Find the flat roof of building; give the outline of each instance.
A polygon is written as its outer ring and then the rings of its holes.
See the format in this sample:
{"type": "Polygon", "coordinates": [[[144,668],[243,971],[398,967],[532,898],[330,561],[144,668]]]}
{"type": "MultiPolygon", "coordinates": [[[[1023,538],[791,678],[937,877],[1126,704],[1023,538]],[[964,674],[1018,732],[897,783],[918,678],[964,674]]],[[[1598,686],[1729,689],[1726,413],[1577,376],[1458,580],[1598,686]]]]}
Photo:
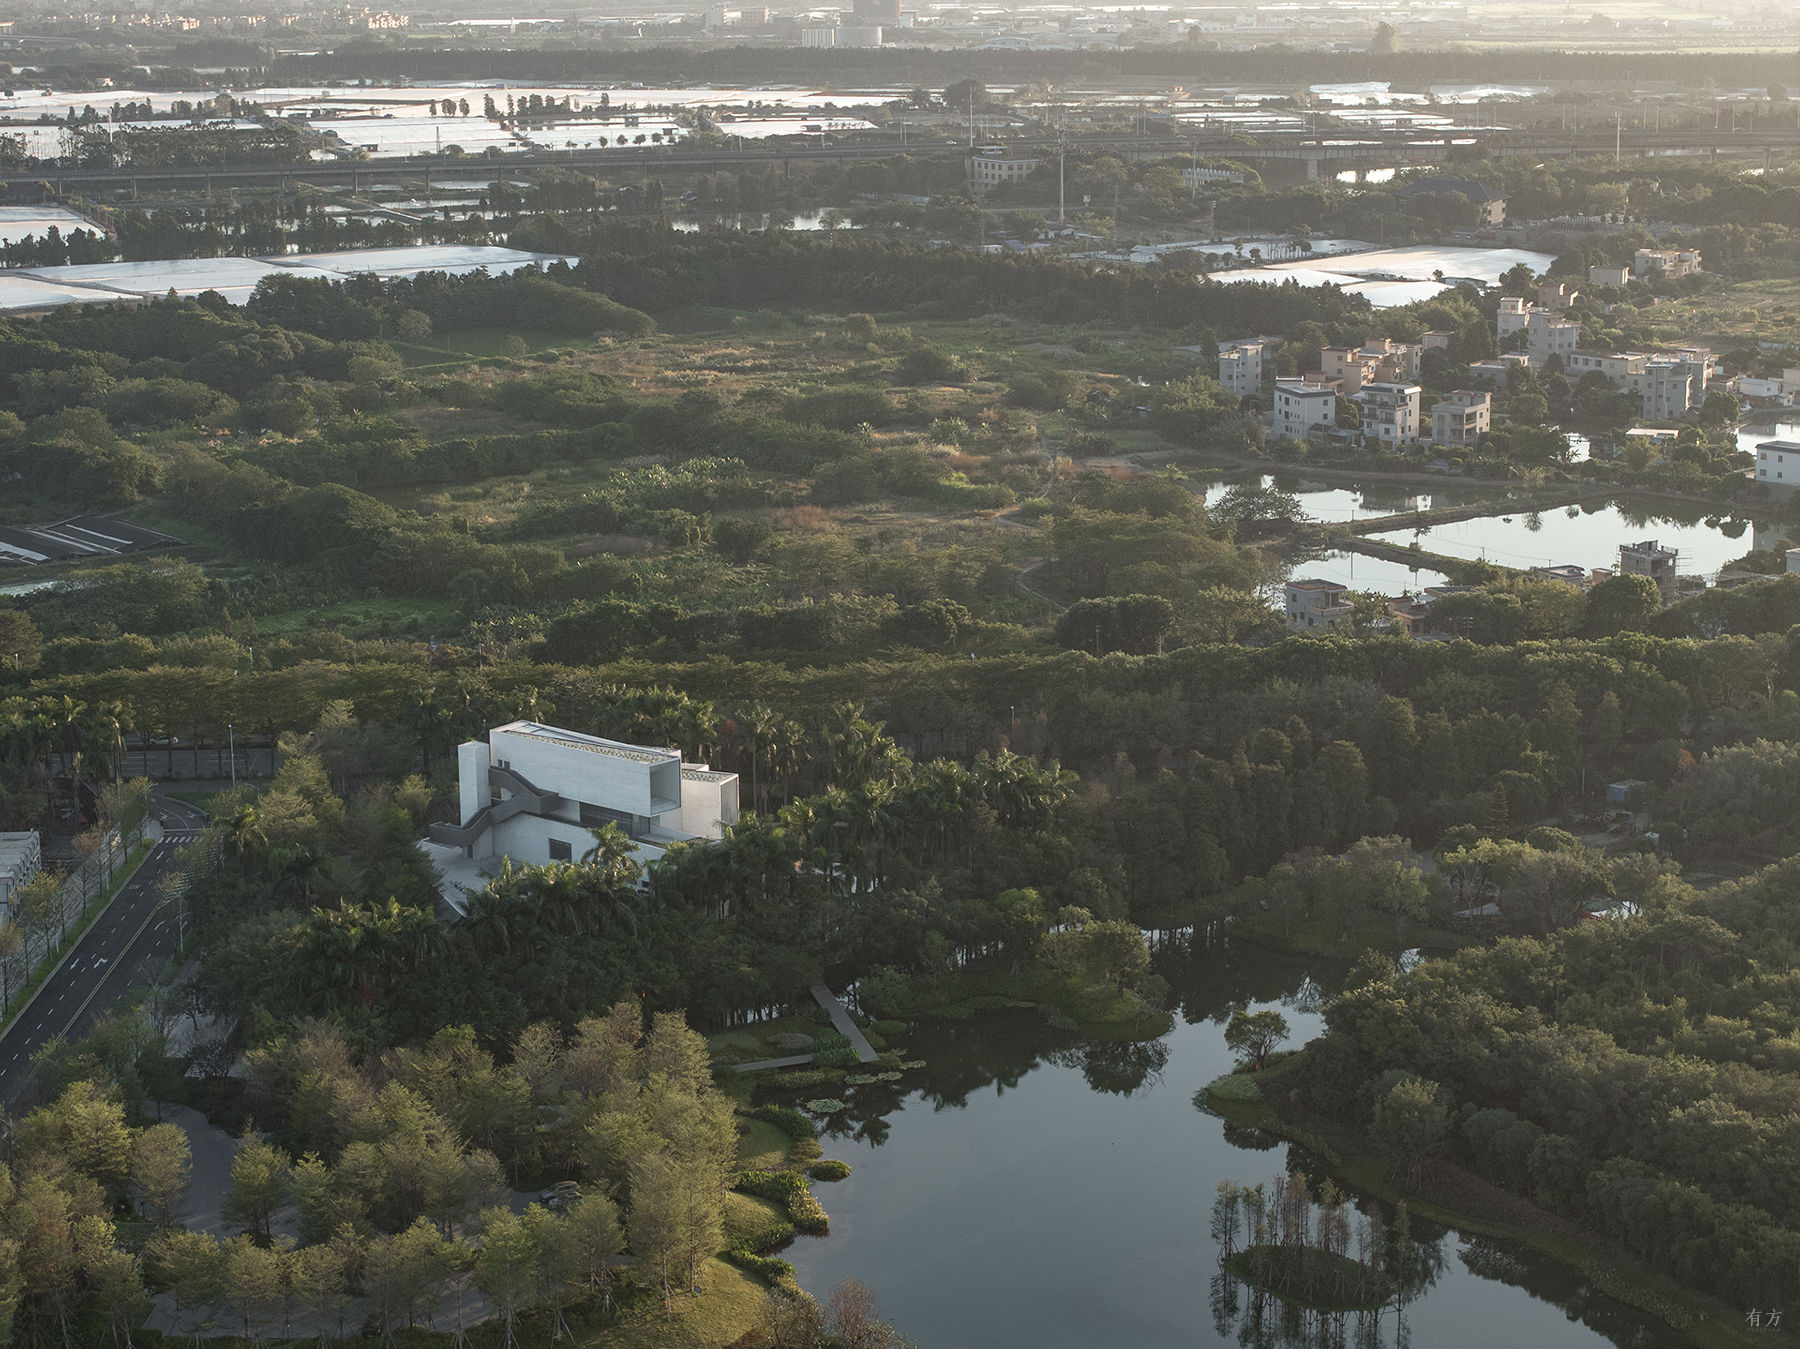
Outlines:
{"type": "Polygon", "coordinates": [[[1348,590],[1347,585],[1327,580],[1313,578],[1300,580],[1291,580],[1286,583],[1288,589],[1313,590],[1348,590]]]}
{"type": "Polygon", "coordinates": [[[617,742],[579,732],[526,721],[517,721],[490,729],[490,735],[503,733],[640,763],[657,764],[673,761],[679,763],[680,755],[676,749],[646,747],[617,742]]]}

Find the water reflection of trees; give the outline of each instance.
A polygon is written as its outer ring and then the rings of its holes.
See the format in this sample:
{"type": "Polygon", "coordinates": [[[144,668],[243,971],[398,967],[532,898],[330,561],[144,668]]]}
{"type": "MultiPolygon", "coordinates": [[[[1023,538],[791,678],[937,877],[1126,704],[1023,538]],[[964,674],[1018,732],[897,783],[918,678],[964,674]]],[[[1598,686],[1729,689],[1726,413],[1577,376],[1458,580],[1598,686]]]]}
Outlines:
{"type": "Polygon", "coordinates": [[[1160,1082],[1169,1057],[1169,1049],[1165,1039],[1132,1042],[1094,1041],[1052,1052],[1048,1057],[1050,1062],[1079,1069],[1090,1087],[1097,1092],[1127,1096],[1152,1088],[1160,1082]]]}
{"type": "Polygon", "coordinates": [[[1153,957],[1153,969],[1171,984],[1172,1009],[1188,1024],[1227,1021],[1233,1011],[1257,1004],[1279,1003],[1302,1012],[1319,1011],[1348,967],[1316,969],[1305,959],[1283,956],[1259,949],[1248,960],[1242,947],[1235,948],[1220,931],[1202,928],[1163,936],[1153,957]]]}
{"type": "Polygon", "coordinates": [[[1568,1317],[1581,1323],[1606,1339],[1618,1345],[1646,1345],[1654,1343],[1685,1342],[1660,1321],[1597,1292],[1584,1276],[1570,1267],[1515,1246],[1483,1237],[1467,1236],[1457,1256],[1470,1273],[1483,1279],[1523,1289],[1537,1298],[1561,1307],[1568,1317]]]}
{"type": "Polygon", "coordinates": [[[1403,1204],[1392,1210],[1370,1200],[1354,1200],[1326,1180],[1315,1198],[1306,1174],[1294,1167],[1269,1184],[1250,1187],[1222,1183],[1210,1222],[1221,1266],[1209,1285],[1209,1304],[1217,1334],[1252,1349],[1397,1349],[1410,1343],[1405,1309],[1437,1284],[1447,1265],[1445,1247],[1449,1229],[1411,1216],[1403,1204]],[[1329,1309],[1331,1301],[1364,1303],[1362,1309],[1329,1309]],[[1345,1215],[1347,1201],[1354,1202],[1357,1216],[1354,1226],[1345,1215]]]}

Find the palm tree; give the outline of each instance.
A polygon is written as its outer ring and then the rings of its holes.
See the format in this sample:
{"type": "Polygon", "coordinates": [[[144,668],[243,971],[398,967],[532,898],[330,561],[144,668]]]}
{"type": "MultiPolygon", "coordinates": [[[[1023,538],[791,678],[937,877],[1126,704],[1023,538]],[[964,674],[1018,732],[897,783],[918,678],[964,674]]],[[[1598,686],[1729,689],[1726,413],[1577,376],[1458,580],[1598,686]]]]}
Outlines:
{"type": "Polygon", "coordinates": [[[239,860],[241,868],[247,870],[249,862],[267,846],[268,840],[260,825],[257,808],[253,802],[244,802],[237,807],[226,824],[224,842],[226,851],[239,860]]]}

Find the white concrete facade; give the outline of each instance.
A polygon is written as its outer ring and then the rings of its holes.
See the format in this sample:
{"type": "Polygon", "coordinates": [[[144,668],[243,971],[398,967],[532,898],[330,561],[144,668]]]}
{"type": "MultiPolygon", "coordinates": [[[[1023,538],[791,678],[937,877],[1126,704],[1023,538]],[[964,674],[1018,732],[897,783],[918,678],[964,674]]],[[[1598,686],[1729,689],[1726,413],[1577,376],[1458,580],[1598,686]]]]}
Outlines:
{"type": "Polygon", "coordinates": [[[675,749],[631,745],[533,722],[519,721],[491,729],[487,742],[471,741],[458,746],[459,820],[455,825],[433,824],[430,833],[433,844],[460,850],[463,858],[478,864],[508,858],[516,865],[579,861],[593,846],[592,831],[613,822],[631,839],[641,862],[660,857],[670,843],[715,839],[738,817],[738,777],[699,765],[684,764],[675,749]]]}
{"type": "Polygon", "coordinates": [[[1421,433],[1420,406],[1422,391],[1418,385],[1395,383],[1376,383],[1363,386],[1355,401],[1361,406],[1362,434],[1366,442],[1372,440],[1383,446],[1400,446],[1417,442],[1421,433]]]}
{"type": "Polygon", "coordinates": [[[967,171],[970,184],[978,192],[984,192],[1003,184],[1024,182],[1039,164],[1037,157],[1000,154],[971,156],[967,161],[967,171]]]}
{"type": "Polygon", "coordinates": [[[1305,440],[1313,427],[1333,428],[1336,424],[1336,391],[1330,387],[1312,384],[1278,381],[1275,389],[1273,431],[1278,439],[1305,440]]]}
{"type": "Polygon", "coordinates": [[[1791,496],[1796,487],[1800,487],[1800,442],[1773,440],[1757,444],[1756,482],[1769,488],[1775,496],[1791,496]]]}
{"type": "Polygon", "coordinates": [[[1660,272],[1666,277],[1674,279],[1694,274],[1700,270],[1702,258],[1699,252],[1691,250],[1666,250],[1638,249],[1634,256],[1633,273],[1641,278],[1652,272],[1660,272]]]}
{"type": "Polygon", "coordinates": [[[1254,341],[1238,341],[1219,344],[1219,381],[1224,388],[1240,397],[1259,393],[1262,385],[1264,348],[1262,343],[1254,341]]]}
{"type": "Polygon", "coordinates": [[[1456,390],[1447,400],[1434,404],[1432,410],[1432,441],[1442,445],[1470,445],[1491,428],[1492,398],[1488,391],[1456,390]]]}
{"type": "Polygon", "coordinates": [[[1340,583],[1316,579],[1289,580],[1285,587],[1285,615],[1288,628],[1296,632],[1314,631],[1335,626],[1348,620],[1353,612],[1352,606],[1342,601],[1348,588],[1340,583]]]}

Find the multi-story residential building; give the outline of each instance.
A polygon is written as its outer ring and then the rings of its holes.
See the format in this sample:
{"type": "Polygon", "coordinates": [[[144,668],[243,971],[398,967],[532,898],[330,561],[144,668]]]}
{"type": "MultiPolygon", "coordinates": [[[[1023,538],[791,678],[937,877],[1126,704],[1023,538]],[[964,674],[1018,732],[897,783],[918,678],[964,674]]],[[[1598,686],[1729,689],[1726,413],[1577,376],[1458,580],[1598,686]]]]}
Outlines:
{"type": "Polygon", "coordinates": [[[1278,381],[1275,388],[1273,429],[1276,438],[1305,440],[1314,427],[1330,429],[1336,426],[1337,393],[1332,387],[1301,382],[1278,381]]]}
{"type": "Polygon", "coordinates": [[[1580,335],[1579,321],[1562,317],[1560,309],[1539,305],[1532,305],[1517,297],[1502,297],[1497,317],[1496,334],[1501,343],[1521,331],[1525,333],[1527,358],[1534,367],[1543,365],[1552,354],[1566,355],[1576,349],[1580,335]]]}
{"type": "Polygon", "coordinates": [[[968,180],[976,192],[985,192],[1003,184],[1024,182],[1039,164],[1037,157],[996,152],[972,156],[967,160],[968,180]]]}
{"type": "Polygon", "coordinates": [[[1502,296],[1499,303],[1496,332],[1501,341],[1526,327],[1533,307],[1522,297],[1502,296]]]}
{"type": "Polygon", "coordinates": [[[1707,383],[1716,369],[1711,353],[1701,348],[1689,348],[1667,353],[1615,352],[1579,348],[1565,357],[1565,375],[1573,382],[1588,373],[1597,371],[1605,376],[1615,389],[1633,394],[1639,400],[1641,417],[1651,420],[1669,420],[1681,418],[1704,402],[1707,383]]]}
{"type": "Polygon", "coordinates": [[[1364,384],[1355,400],[1361,408],[1361,432],[1365,442],[1374,441],[1381,446],[1391,448],[1415,443],[1420,437],[1420,403],[1422,391],[1418,385],[1389,382],[1364,384]]]}
{"type": "Polygon", "coordinates": [[[1663,548],[1657,540],[1620,545],[1618,575],[1646,575],[1656,583],[1665,603],[1671,602],[1675,595],[1678,550],[1663,548]]]}
{"type": "Polygon", "coordinates": [[[1530,313],[1526,329],[1526,352],[1529,363],[1535,367],[1543,366],[1553,354],[1565,359],[1578,348],[1582,328],[1579,321],[1560,317],[1555,310],[1535,308],[1530,313]]]}
{"type": "Polygon", "coordinates": [[[1221,343],[1219,347],[1219,382],[1229,391],[1240,396],[1254,395],[1261,391],[1263,374],[1264,344],[1255,340],[1237,340],[1221,343]]]}
{"type": "Polygon", "coordinates": [[[1800,484],[1800,442],[1773,440],[1757,443],[1756,483],[1767,486],[1773,495],[1780,497],[1791,496],[1800,484]],[[1790,468],[1786,461],[1790,456],[1796,461],[1790,468]]]}
{"type": "Polygon", "coordinates": [[[446,874],[446,900],[460,910],[459,897],[480,886],[476,877],[484,861],[490,868],[502,858],[538,865],[577,861],[592,845],[592,830],[613,822],[629,837],[640,860],[659,858],[671,843],[720,838],[739,813],[737,775],[713,771],[705,764],[684,764],[678,750],[628,744],[528,721],[515,721],[489,730],[487,742],[471,741],[458,746],[459,818],[457,824],[432,824],[429,833],[435,859],[446,874]]]}
{"type": "Polygon", "coordinates": [[[1434,404],[1432,408],[1432,441],[1441,445],[1472,445],[1491,428],[1492,396],[1488,391],[1457,390],[1445,401],[1434,404]]]}
{"type": "Polygon", "coordinates": [[[1589,269],[1588,280],[1590,285],[1618,288],[1624,286],[1631,278],[1631,269],[1627,267],[1602,267],[1596,266],[1589,269]]]}
{"type": "Polygon", "coordinates": [[[1321,370],[1306,374],[1307,382],[1318,383],[1335,382],[1345,397],[1354,397],[1365,384],[1375,382],[1401,382],[1415,380],[1419,374],[1424,348],[1423,344],[1404,344],[1385,339],[1371,339],[1356,347],[1328,347],[1321,350],[1321,370]]]}
{"type": "Polygon", "coordinates": [[[1349,588],[1341,583],[1317,579],[1300,579],[1287,582],[1285,588],[1285,615],[1289,630],[1306,631],[1332,627],[1348,621],[1353,611],[1352,606],[1342,602],[1349,588]]]}
{"type": "Polygon", "coordinates": [[[1641,279],[1653,272],[1659,272],[1671,279],[1692,275],[1701,269],[1702,258],[1699,252],[1691,250],[1670,250],[1638,249],[1634,256],[1633,274],[1641,279]]]}
{"type": "Polygon", "coordinates": [[[1538,286],[1538,307],[1559,311],[1566,310],[1579,294],[1578,288],[1567,282],[1557,282],[1545,281],[1538,286]]]}
{"type": "Polygon", "coordinates": [[[1507,386],[1509,372],[1516,367],[1527,363],[1523,353],[1506,353],[1498,358],[1471,363],[1470,371],[1473,376],[1491,380],[1497,388],[1504,390],[1507,386]]]}

